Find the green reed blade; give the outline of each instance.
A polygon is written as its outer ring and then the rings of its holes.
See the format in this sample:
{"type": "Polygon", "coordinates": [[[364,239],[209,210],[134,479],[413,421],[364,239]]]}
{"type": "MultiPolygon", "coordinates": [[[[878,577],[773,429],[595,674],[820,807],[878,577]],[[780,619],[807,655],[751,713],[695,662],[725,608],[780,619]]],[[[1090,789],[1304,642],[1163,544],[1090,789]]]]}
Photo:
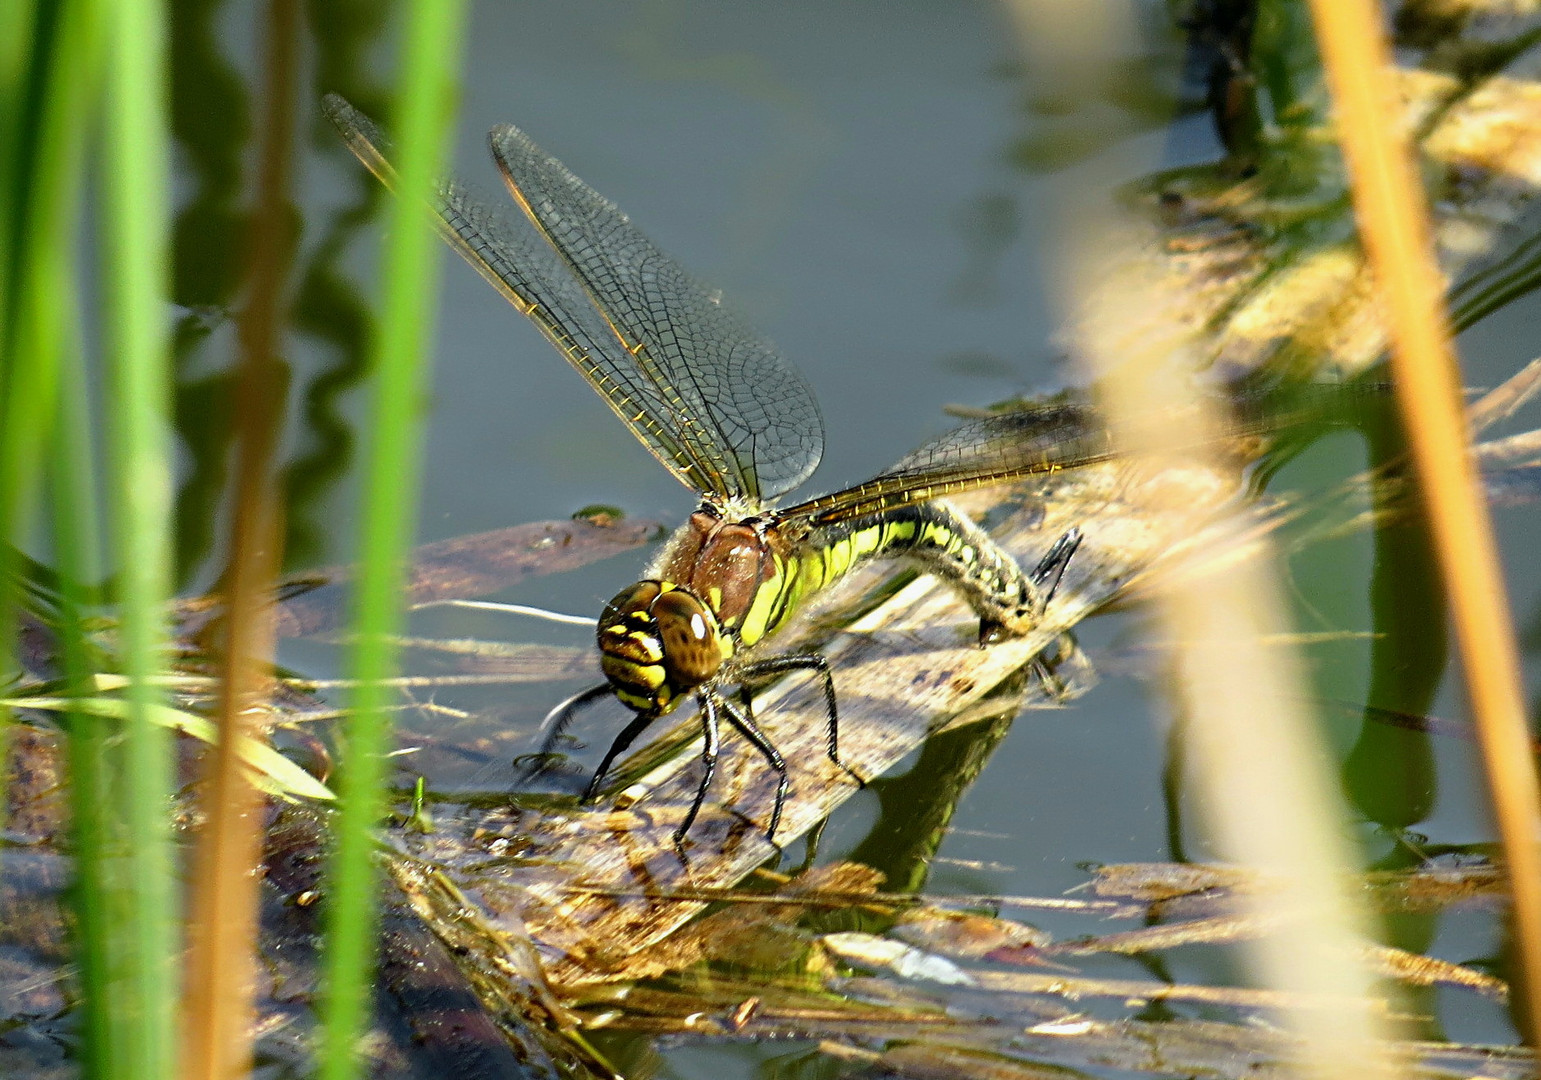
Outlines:
{"type": "MultiPolygon", "coordinates": [[[[0,396],[0,535],[14,551],[26,543],[46,457],[53,457],[53,549],[59,564],[61,591],[57,638],[68,684],[80,685],[93,669],[81,620],[83,589],[97,580],[94,490],[89,473],[90,429],[84,415],[84,378],[78,349],[77,246],[86,142],[99,104],[102,12],[99,0],[61,0],[9,20],[11,30],[24,21],[31,32],[20,39],[31,46],[24,78],[13,84],[15,41],[0,48],[6,104],[15,107],[0,126],[9,152],[0,171],[6,227],[0,290],[3,392],[0,396]],[[70,393],[58,407],[61,386],[70,393]]],[[[105,875],[114,823],[101,796],[105,785],[97,723],[74,714],[69,725],[77,883],[72,893],[83,1006],[83,1061],[88,1077],[126,1075],[115,1069],[111,978],[113,946],[105,875]]],[[[0,632],[9,659],[17,613],[6,596],[0,632]]]]}
{"type": "Polygon", "coordinates": [[[37,23],[26,135],[17,151],[15,195],[19,216],[11,233],[11,293],[6,299],[3,391],[0,395],[0,535],[24,548],[37,498],[49,431],[54,423],[61,365],[69,329],[66,318],[74,313],[75,246],[80,218],[84,152],[99,89],[100,13],[98,0],[59,0],[37,23]]]}
{"type": "Polygon", "coordinates": [[[421,205],[442,168],[463,14],[460,0],[414,0],[407,4],[401,88],[395,120],[400,149],[400,198],[389,204],[383,267],[382,313],[374,349],[376,388],[366,466],[359,574],[354,605],[356,642],[351,667],[360,687],[352,696],[342,768],[331,885],[328,891],[325,1026],[321,1074],[326,1080],[349,1080],[359,1074],[355,1048],[369,1018],[375,950],[373,831],[383,812],[384,755],[388,748],[388,691],[380,682],[395,673],[396,652],[391,639],[400,631],[403,576],[416,509],[421,415],[427,366],[423,361],[430,332],[440,256],[433,227],[421,205]]]}
{"type": "MultiPolygon", "coordinates": [[[[111,810],[114,779],[106,758],[109,727],[103,719],[73,707],[67,715],[75,886],[72,899],[76,919],[75,952],[82,992],[81,1023],[83,1073],[96,1080],[129,1075],[116,1067],[114,1047],[124,1040],[114,1030],[121,1017],[114,1007],[113,972],[121,967],[114,954],[121,950],[123,933],[113,915],[122,916],[122,886],[113,882],[113,868],[121,864],[124,852],[123,831],[111,810]]],[[[91,462],[92,437],[83,366],[73,341],[63,341],[62,390],[52,446],[50,503],[53,522],[52,536],[60,584],[59,635],[67,695],[78,699],[95,692],[90,677],[103,669],[102,659],[89,641],[85,624],[92,588],[100,576],[98,521],[91,462]]],[[[61,320],[73,314],[73,306],[61,309],[61,320]]]]}
{"type": "MultiPolygon", "coordinates": [[[[39,18],[39,4],[15,0],[0,6],[0,343],[8,342],[14,295],[13,272],[17,262],[17,238],[20,230],[22,197],[30,167],[25,128],[30,113],[34,82],[35,31],[39,18]]],[[[8,345],[0,344],[0,356],[9,367],[8,345]]]]}
{"type": "MultiPolygon", "coordinates": [[[[37,4],[18,2],[0,8],[0,677],[15,669],[16,615],[11,553],[20,549],[25,530],[19,523],[13,494],[24,489],[26,475],[17,450],[32,446],[35,431],[29,423],[20,430],[5,422],[15,412],[18,369],[24,367],[15,332],[16,313],[24,289],[17,283],[24,256],[28,196],[35,182],[36,160],[33,121],[37,106],[41,46],[41,15],[37,4]]],[[[10,710],[0,707],[0,762],[8,759],[10,710]]]]}
{"type": "Polygon", "coordinates": [[[122,754],[122,798],[115,810],[126,827],[124,882],[128,933],[123,980],[114,980],[114,1008],[123,1019],[123,1040],[112,1052],[124,1075],[167,1078],[173,1071],[177,980],[173,957],[177,941],[177,895],[168,825],[172,772],[169,734],[146,715],[160,696],[150,680],[160,671],[165,643],[170,510],[168,297],[169,177],[167,27],[164,6],[151,0],[116,0],[107,6],[107,39],[103,230],[105,237],[108,308],[108,487],[110,492],[112,561],[119,585],[121,662],[129,683],[125,696],[131,707],[122,754]]]}

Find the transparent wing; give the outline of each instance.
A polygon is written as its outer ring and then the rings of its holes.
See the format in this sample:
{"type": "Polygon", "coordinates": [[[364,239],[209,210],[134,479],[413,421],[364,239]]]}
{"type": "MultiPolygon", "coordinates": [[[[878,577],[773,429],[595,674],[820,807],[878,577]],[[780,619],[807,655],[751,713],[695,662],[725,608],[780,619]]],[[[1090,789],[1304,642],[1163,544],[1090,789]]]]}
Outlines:
{"type": "MultiPolygon", "coordinates": [[[[727,430],[706,418],[706,410],[671,384],[670,375],[615,332],[615,319],[597,308],[591,292],[574,277],[571,261],[552,247],[530,223],[498,211],[458,180],[441,181],[433,200],[442,237],[539,330],[602,397],[639,440],[684,484],[699,492],[725,497],[773,495],[792,485],[764,487],[755,473],[755,444],[733,441],[735,415],[730,404],[722,410],[727,430]]],[[[337,95],[327,95],[324,111],[357,157],[386,184],[395,184],[389,144],[370,120],[337,95]]],[[[822,449],[822,430],[810,394],[790,368],[775,358],[781,370],[791,376],[806,399],[814,424],[812,461],[799,479],[811,472],[822,449]]],[[[611,206],[610,213],[639,238],[624,217],[611,206]]],[[[592,200],[610,205],[585,187],[592,200]]],[[[752,431],[754,423],[742,422],[737,426],[752,431]]]]}
{"type": "Polygon", "coordinates": [[[501,125],[490,134],[491,148],[512,194],[579,281],[616,336],[625,344],[627,363],[607,365],[603,374],[646,384],[662,406],[652,419],[667,426],[696,466],[712,479],[706,490],[768,499],[794,488],[811,474],[823,453],[823,427],[815,400],[804,380],[768,341],[756,334],[678,264],[639,232],[624,214],[511,125],[501,125]]]}
{"type": "Polygon", "coordinates": [[[1114,438],[1087,405],[1063,404],[1006,413],[969,422],[921,446],[889,470],[860,485],[783,510],[784,518],[803,517],[815,524],[829,524],[1020,478],[1098,463],[1115,457],[1114,438]]]}
{"type": "MultiPolygon", "coordinates": [[[[925,444],[880,475],[859,485],[782,510],[783,518],[801,517],[813,524],[832,523],[1016,479],[1090,465],[1116,458],[1118,445],[1126,443],[1085,400],[1065,399],[970,421],[925,444]]],[[[1243,392],[1206,401],[1201,412],[1225,418],[1216,439],[1319,432],[1325,426],[1360,423],[1386,396],[1381,384],[1360,385],[1289,388],[1281,394],[1243,392]]],[[[1200,430],[1200,411],[1179,411],[1158,417],[1177,432],[1200,430]]]]}

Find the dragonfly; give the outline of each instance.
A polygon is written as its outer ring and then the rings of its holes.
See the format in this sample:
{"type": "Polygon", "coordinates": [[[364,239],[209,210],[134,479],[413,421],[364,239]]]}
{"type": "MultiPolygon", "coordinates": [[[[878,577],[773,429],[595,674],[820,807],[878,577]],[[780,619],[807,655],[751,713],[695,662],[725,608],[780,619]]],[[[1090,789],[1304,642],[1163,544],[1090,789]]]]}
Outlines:
{"type": "MultiPolygon", "coordinates": [[[[975,419],[924,445],[887,471],[865,482],[779,509],[775,501],[808,480],[823,454],[821,413],[809,385],[777,349],[633,225],[629,218],[511,124],[489,132],[491,154],[523,221],[488,204],[454,178],[438,182],[431,203],[440,235],[550,341],[666,470],[701,499],[699,506],[665,544],[643,579],[618,592],[597,620],[597,641],[604,680],[559,704],[546,718],[547,752],[579,710],[612,694],[634,714],[604,754],[584,793],[585,803],[596,799],[614,762],[649,726],[693,698],[704,738],[702,774],[693,803],[673,834],[679,851],[710,790],[724,723],[744,738],[778,775],[766,836],[773,845],[789,788],[787,764],[752,712],[751,688],[781,675],[806,671],[822,683],[829,761],[857,786],[865,782],[839,755],[839,709],[829,662],[817,652],[776,652],[774,637],[809,600],[866,561],[880,557],[908,559],[952,585],[978,616],[982,645],[1027,632],[1036,625],[1082,538],[1075,528],[1058,537],[1038,564],[1028,571],[945,498],[981,487],[1114,458],[1113,437],[1076,402],[975,419]]],[[[389,146],[373,122],[335,94],[327,96],[324,110],[357,158],[389,187],[397,182],[389,146]]]]}

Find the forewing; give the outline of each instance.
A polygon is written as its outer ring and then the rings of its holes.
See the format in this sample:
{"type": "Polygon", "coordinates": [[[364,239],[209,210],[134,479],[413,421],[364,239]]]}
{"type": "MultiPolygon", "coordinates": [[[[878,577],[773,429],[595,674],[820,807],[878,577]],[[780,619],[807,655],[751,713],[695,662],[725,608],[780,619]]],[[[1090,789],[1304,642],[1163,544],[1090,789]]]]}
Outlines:
{"type": "MultiPolygon", "coordinates": [[[[746,493],[733,477],[723,477],[715,465],[717,455],[703,459],[698,445],[680,438],[681,417],[678,400],[644,373],[562,259],[531,224],[517,215],[501,213],[456,179],[446,179],[438,184],[433,203],[442,237],[540,331],[605,400],[632,432],[680,481],[695,490],[729,496],[746,493]]],[[[325,97],[324,110],[356,156],[389,187],[396,183],[390,145],[373,123],[336,94],[325,97]]]]}
{"type": "Polygon", "coordinates": [[[721,305],[720,301],[632,225],[627,216],[546,153],[516,127],[503,124],[490,135],[493,153],[515,198],[574,273],[626,348],[631,363],[626,375],[648,383],[665,404],[666,417],[687,452],[711,477],[710,491],[769,499],[793,488],[811,474],[823,453],[823,428],[815,400],[804,380],[770,343],[721,305]]]}

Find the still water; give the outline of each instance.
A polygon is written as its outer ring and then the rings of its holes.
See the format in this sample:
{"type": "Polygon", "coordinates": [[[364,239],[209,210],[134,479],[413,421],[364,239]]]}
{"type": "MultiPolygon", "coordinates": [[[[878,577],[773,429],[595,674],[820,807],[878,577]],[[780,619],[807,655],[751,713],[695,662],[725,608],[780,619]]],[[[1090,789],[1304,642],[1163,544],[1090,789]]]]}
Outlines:
{"type": "MultiPolygon", "coordinates": [[[[1055,208],[1089,174],[1108,179],[1107,159],[1137,173],[1220,154],[1204,115],[1156,125],[1141,111],[1057,100],[1027,63],[1002,9],[984,2],[566,2],[473,4],[455,149],[456,170],[493,199],[504,198],[483,141],[493,123],[516,122],[699,276],[716,285],[801,368],[822,405],[828,433],[824,464],[806,490],[830,490],[869,476],[949,425],[944,404],[978,405],[1079,380],[1056,349],[1055,208]]],[[[427,541],[567,514],[599,502],[674,525],[694,504],[532,329],[463,264],[445,255],[418,537],[427,541]]],[[[1055,895],[1085,881],[1084,863],[1174,859],[1165,708],[1138,612],[1094,619],[1079,638],[1103,672],[1101,685],[1069,708],[1024,713],[961,804],[926,885],[931,893],[1055,895]]],[[[338,23],[317,29],[299,182],[291,400],[290,569],[348,561],[365,395],[358,371],[378,236],[379,194],[319,118],[319,95],[336,90],[377,115],[391,87],[392,28],[338,23]]],[[[246,152],[240,124],[199,124],[195,117],[222,101],[233,117],[249,104],[253,28],[224,12],[220,40],[183,37],[177,55],[184,161],[177,300],[200,315],[185,325],[181,406],[189,456],[181,547],[186,588],[209,582],[216,539],[199,523],[222,443],[217,417],[199,410],[233,352],[233,329],[218,314],[233,293],[230,170],[246,152]]],[[[1303,551],[1288,567],[1303,629],[1363,631],[1369,624],[1370,541],[1364,536],[1303,551]]],[[[1488,840],[1469,743],[1434,739],[1439,795],[1413,828],[1437,845],[1488,840]]],[[[647,551],[513,588],[501,598],[591,616],[646,563],[647,551]]],[[[1532,356],[1536,305],[1523,300],[1464,335],[1469,384],[1491,386],[1532,356]]],[[[1183,91],[1183,39],[1162,3],[1147,2],[1127,59],[1151,86],[1183,91]]],[[[413,629],[441,636],[586,644],[585,632],[498,616],[438,613],[413,629]]],[[[1535,626],[1541,556],[1525,539],[1536,511],[1521,508],[1499,518],[1520,618],[1535,626]]],[[[1324,693],[1352,705],[1366,692],[1368,645],[1361,640],[1308,655],[1324,693]]],[[[1364,450],[1343,435],[1316,446],[1278,481],[1318,486],[1363,466],[1364,450]]],[[[679,1077],[750,1075],[771,1052],[714,1049],[667,1052],[662,1069],[679,1077]]],[[[877,818],[877,796],[870,791],[845,806],[825,833],[823,858],[837,858],[860,844],[877,818]]],[[[1505,1042],[1513,1036],[1501,1008],[1468,1000],[1443,1021],[1451,1037],[1505,1042]]],[[[1453,961],[1493,954],[1491,922],[1452,919],[1431,951],[1453,961]]],[[[570,685],[515,690],[501,710],[509,723],[530,726],[570,685]]],[[[326,646],[287,644],[282,659],[305,674],[333,674],[339,658],[326,646]]],[[[1333,750],[1347,755],[1362,719],[1350,709],[1327,719],[1333,750]]],[[[1216,980],[1203,957],[1180,954],[1170,970],[1177,979],[1216,980]]],[[[1447,679],[1431,710],[1443,718],[1463,716],[1459,687],[1447,679]]],[[[1205,857],[1203,831],[1184,804],[1183,855],[1205,857]]],[[[445,773],[437,784],[499,782],[445,773]]],[[[1388,848],[1362,830],[1373,855],[1388,848]]]]}

